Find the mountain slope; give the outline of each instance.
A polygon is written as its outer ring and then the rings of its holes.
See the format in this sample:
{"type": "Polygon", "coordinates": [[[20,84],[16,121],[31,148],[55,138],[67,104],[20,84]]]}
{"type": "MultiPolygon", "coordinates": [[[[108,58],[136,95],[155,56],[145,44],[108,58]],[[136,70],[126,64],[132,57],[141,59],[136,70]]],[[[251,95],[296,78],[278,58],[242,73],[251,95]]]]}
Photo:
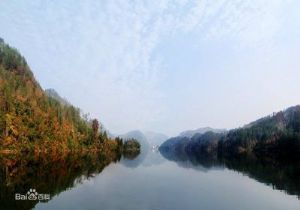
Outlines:
{"type": "Polygon", "coordinates": [[[300,105],[292,107],[285,110],[263,118],[251,123],[247,127],[232,130],[225,136],[221,140],[219,144],[219,150],[228,155],[244,153],[254,153],[259,156],[269,156],[279,158],[300,158],[300,105]]]}
{"type": "Polygon", "coordinates": [[[105,136],[98,134],[98,126],[92,127],[91,123],[81,118],[79,109],[67,103],[63,102],[59,98],[63,99],[55,92],[55,97],[53,96],[54,90],[49,97],[49,90],[46,94],[35,79],[26,61],[17,50],[9,46],[1,38],[0,43],[0,150],[24,150],[22,151],[42,150],[49,151],[77,149],[82,148],[82,146],[86,146],[99,144],[101,139],[105,138],[105,136]]]}
{"type": "Polygon", "coordinates": [[[285,110],[263,118],[251,123],[244,127],[231,130],[226,133],[221,133],[207,132],[203,134],[200,133],[196,134],[192,137],[183,137],[181,136],[174,138],[168,140],[161,145],[160,151],[167,151],[176,152],[180,151],[189,154],[203,155],[212,154],[216,155],[217,153],[221,156],[232,156],[244,154],[253,154],[258,157],[281,159],[300,159],[300,106],[294,106],[285,110]]]}

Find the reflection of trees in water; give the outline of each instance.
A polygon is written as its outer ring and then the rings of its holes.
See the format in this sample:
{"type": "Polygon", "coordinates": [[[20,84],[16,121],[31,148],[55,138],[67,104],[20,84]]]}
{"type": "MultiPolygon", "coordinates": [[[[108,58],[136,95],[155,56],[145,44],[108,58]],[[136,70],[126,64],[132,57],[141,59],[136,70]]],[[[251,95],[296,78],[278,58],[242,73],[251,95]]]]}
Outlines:
{"type": "Polygon", "coordinates": [[[99,173],[112,161],[120,161],[121,155],[107,156],[95,153],[90,153],[88,154],[74,154],[63,157],[57,158],[54,160],[49,157],[24,157],[21,159],[16,159],[2,158],[0,161],[0,209],[32,209],[38,201],[15,201],[15,193],[25,194],[30,188],[34,188],[39,193],[43,193],[48,194],[52,197],[69,188],[71,188],[76,184],[81,183],[82,181],[99,173]]]}
{"type": "Polygon", "coordinates": [[[217,154],[211,155],[189,154],[185,152],[180,151],[168,150],[160,150],[161,154],[167,159],[176,162],[180,166],[186,168],[193,168],[204,171],[212,168],[219,167],[225,167],[234,171],[241,172],[258,181],[265,184],[270,185],[274,188],[279,190],[283,190],[287,193],[293,195],[297,195],[300,199],[300,162],[294,162],[290,160],[282,161],[277,161],[268,159],[264,159],[258,160],[255,156],[223,157],[221,158],[216,155],[217,154]]]}
{"type": "Polygon", "coordinates": [[[291,161],[286,162],[282,161],[283,162],[278,162],[267,160],[258,160],[252,157],[244,157],[242,158],[235,158],[225,159],[221,160],[225,165],[228,168],[236,171],[241,172],[258,181],[265,184],[270,185],[275,189],[282,190],[291,195],[297,195],[300,199],[300,178],[299,180],[300,172],[300,162],[289,162],[291,161]]]}
{"type": "Polygon", "coordinates": [[[146,158],[149,151],[149,147],[147,145],[141,144],[141,148],[138,154],[136,155],[128,155],[123,153],[123,157],[125,157],[121,159],[121,165],[122,163],[125,167],[134,168],[138,167],[145,159],[146,158]],[[131,157],[136,156],[133,158],[131,157]]]}
{"type": "Polygon", "coordinates": [[[176,162],[179,166],[186,168],[193,168],[199,170],[206,171],[212,167],[217,168],[222,167],[222,165],[218,159],[217,155],[215,154],[210,155],[196,154],[192,154],[188,153],[183,150],[167,150],[161,149],[159,150],[163,157],[164,157],[169,160],[176,162]]]}
{"type": "Polygon", "coordinates": [[[130,160],[134,160],[136,158],[138,158],[136,157],[140,154],[140,150],[132,150],[130,151],[124,151],[123,153],[123,157],[130,160]]]}

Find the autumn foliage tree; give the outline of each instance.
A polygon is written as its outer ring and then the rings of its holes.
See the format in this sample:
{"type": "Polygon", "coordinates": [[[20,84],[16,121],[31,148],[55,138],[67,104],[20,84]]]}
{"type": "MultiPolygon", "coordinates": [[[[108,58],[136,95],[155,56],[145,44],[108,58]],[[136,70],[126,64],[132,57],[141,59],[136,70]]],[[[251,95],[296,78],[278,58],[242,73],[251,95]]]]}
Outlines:
{"type": "Polygon", "coordinates": [[[0,37],[0,154],[4,152],[14,152],[20,154],[28,154],[32,152],[35,154],[48,153],[53,157],[58,158],[61,154],[74,151],[79,152],[98,151],[110,158],[123,149],[121,144],[114,139],[110,138],[105,131],[101,132],[101,125],[96,118],[90,121],[86,115],[82,114],[80,110],[69,103],[63,101],[59,95],[44,91],[34,77],[24,57],[15,49],[7,45],[0,37]]]}
{"type": "Polygon", "coordinates": [[[97,140],[98,136],[99,123],[97,119],[93,119],[92,122],[92,140],[95,141],[97,140]]]}
{"type": "Polygon", "coordinates": [[[35,79],[24,57],[15,49],[6,44],[1,38],[0,40],[0,149],[13,149],[17,147],[21,148],[25,150],[36,148],[42,149],[47,151],[56,149],[63,150],[77,149],[92,141],[91,138],[95,141],[98,137],[99,123],[96,119],[90,126],[89,120],[83,118],[79,109],[67,103],[62,103],[58,100],[46,94],[35,79]]]}

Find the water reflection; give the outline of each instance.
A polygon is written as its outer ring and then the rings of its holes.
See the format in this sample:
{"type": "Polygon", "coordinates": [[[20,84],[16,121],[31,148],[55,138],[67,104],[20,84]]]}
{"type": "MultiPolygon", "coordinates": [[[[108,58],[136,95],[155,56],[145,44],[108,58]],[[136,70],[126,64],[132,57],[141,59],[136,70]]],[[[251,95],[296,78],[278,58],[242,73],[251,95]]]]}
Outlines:
{"type": "MultiPolygon", "coordinates": [[[[0,158],[0,209],[7,210],[13,209],[24,210],[32,209],[39,201],[15,201],[15,193],[25,194],[30,188],[34,189],[39,193],[50,194],[51,198],[60,193],[82,183],[85,180],[95,176],[97,174],[101,173],[104,168],[112,162],[118,162],[121,158],[120,154],[103,155],[96,152],[81,154],[70,154],[65,156],[55,157],[55,158],[44,155],[36,157],[31,156],[27,156],[20,158],[10,157],[0,158]]],[[[124,159],[133,159],[137,157],[138,153],[135,154],[125,155],[124,159]]],[[[40,201],[44,203],[48,201],[40,201]]]]}
{"type": "Polygon", "coordinates": [[[155,151],[150,149],[150,147],[143,147],[143,145],[142,144],[142,148],[139,154],[139,155],[132,159],[133,158],[126,158],[126,155],[124,155],[121,159],[120,163],[126,167],[131,168],[136,168],[139,166],[145,166],[145,167],[162,164],[162,163],[166,161],[166,159],[160,155],[158,155],[159,151],[157,150],[155,151]]]}
{"type": "Polygon", "coordinates": [[[282,190],[286,192],[287,194],[296,195],[300,198],[300,163],[288,161],[284,162],[277,162],[273,160],[263,159],[265,160],[259,160],[253,156],[227,157],[219,158],[216,154],[212,155],[198,155],[188,154],[184,152],[172,151],[163,151],[162,149],[161,154],[168,160],[176,162],[178,166],[186,168],[191,168],[203,171],[207,171],[213,168],[227,168],[245,174],[250,177],[260,182],[271,186],[275,189],[282,190]]]}
{"type": "Polygon", "coordinates": [[[97,153],[69,155],[55,159],[48,157],[24,157],[20,159],[1,158],[0,163],[0,176],[1,180],[0,187],[0,209],[71,209],[129,209],[173,209],[240,209],[239,203],[243,204],[243,209],[274,209],[273,207],[288,209],[299,209],[299,203],[296,197],[286,195],[254,181],[255,180],[285,191],[291,194],[299,196],[299,165],[292,165],[256,160],[252,157],[225,159],[220,159],[216,156],[193,156],[185,154],[160,153],[149,151],[143,159],[131,156],[112,155],[106,156],[97,153]],[[40,193],[50,193],[51,201],[47,203],[41,203],[37,205],[37,201],[14,201],[15,192],[26,193],[30,188],[34,188],[40,193]],[[253,179],[242,176],[234,171],[245,173],[253,179]],[[224,192],[231,192],[225,196],[224,192]],[[116,161],[118,164],[109,164],[116,161]],[[135,165],[130,165],[131,160],[135,165]],[[222,170],[226,168],[231,170],[222,170]]]}

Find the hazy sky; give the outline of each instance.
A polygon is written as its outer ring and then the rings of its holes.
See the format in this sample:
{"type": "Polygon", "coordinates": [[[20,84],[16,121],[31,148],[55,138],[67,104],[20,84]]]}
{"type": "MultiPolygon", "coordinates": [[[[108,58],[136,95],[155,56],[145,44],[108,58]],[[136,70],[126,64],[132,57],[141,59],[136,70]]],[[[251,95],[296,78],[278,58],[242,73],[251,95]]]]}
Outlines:
{"type": "Polygon", "coordinates": [[[92,117],[97,117],[112,133],[122,133],[133,129],[152,130],[174,135],[183,130],[207,126],[219,128],[232,128],[241,126],[260,117],[300,103],[300,1],[294,0],[204,0],[200,1],[178,0],[135,0],[80,1],[68,0],[32,0],[28,1],[12,0],[0,0],[0,35],[6,42],[15,47],[25,56],[33,72],[43,88],[54,88],[63,96],[92,117]]]}

